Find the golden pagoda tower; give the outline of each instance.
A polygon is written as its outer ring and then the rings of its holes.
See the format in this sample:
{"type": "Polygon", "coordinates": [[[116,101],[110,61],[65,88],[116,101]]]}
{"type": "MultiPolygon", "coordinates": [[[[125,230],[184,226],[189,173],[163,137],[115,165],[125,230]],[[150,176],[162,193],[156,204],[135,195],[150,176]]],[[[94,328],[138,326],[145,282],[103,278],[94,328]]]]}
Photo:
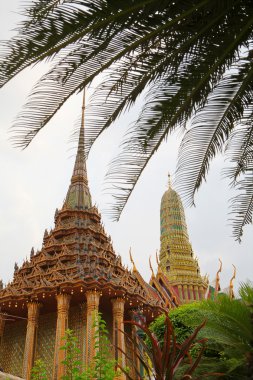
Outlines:
{"type": "Polygon", "coordinates": [[[191,244],[190,245],[185,216],[184,209],[180,198],[176,191],[172,188],[171,184],[170,175],[169,178],[168,189],[164,194],[161,201],[160,218],[161,233],[160,238],[160,255],[159,270],[165,274],[171,285],[182,303],[196,301],[204,299],[207,287],[207,283],[206,279],[201,277],[198,261],[194,256],[191,244]]]}

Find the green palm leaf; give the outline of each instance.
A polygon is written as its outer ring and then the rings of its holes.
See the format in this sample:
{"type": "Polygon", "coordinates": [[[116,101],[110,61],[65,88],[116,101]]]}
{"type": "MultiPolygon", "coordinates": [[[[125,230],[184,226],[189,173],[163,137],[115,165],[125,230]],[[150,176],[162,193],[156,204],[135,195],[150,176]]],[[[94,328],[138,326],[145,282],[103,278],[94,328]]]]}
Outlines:
{"type": "Polygon", "coordinates": [[[99,135],[117,119],[121,113],[129,109],[140,95],[150,93],[146,98],[141,112],[124,141],[122,153],[112,163],[107,179],[119,188],[112,211],[113,217],[118,219],[139,177],[161,144],[171,131],[189,124],[181,146],[177,171],[179,178],[178,189],[190,204],[194,203],[195,192],[206,178],[211,160],[227,146],[226,151],[232,164],[228,174],[239,190],[238,197],[233,201],[232,210],[235,214],[234,227],[235,238],[240,239],[244,224],[252,221],[250,144],[251,137],[253,70],[252,64],[253,16],[253,5],[251,1],[239,0],[188,0],[177,2],[170,0],[119,0],[115,1],[101,0],[37,0],[29,2],[23,11],[25,19],[17,28],[17,35],[10,40],[2,42],[0,49],[0,87],[26,67],[46,59],[52,61],[52,67],[34,87],[24,107],[13,126],[15,132],[14,143],[24,149],[71,95],[81,90],[102,74],[102,82],[97,88],[88,108],[87,151],[99,135]],[[248,125],[247,133],[240,129],[241,124],[248,125]],[[236,185],[238,178],[241,184],[236,185]]]}

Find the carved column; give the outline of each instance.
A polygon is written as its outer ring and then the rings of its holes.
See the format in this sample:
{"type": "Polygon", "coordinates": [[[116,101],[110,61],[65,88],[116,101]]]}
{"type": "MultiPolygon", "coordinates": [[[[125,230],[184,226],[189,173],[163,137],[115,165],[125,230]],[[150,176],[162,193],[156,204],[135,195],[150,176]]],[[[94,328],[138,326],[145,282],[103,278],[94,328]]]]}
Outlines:
{"type": "Polygon", "coordinates": [[[190,300],[189,299],[188,294],[188,286],[187,285],[183,285],[184,295],[185,302],[186,301],[190,300]]]}
{"type": "Polygon", "coordinates": [[[59,294],[56,296],[57,302],[57,319],[56,332],[55,347],[54,360],[53,379],[60,380],[64,374],[64,364],[62,364],[65,358],[65,351],[60,349],[64,344],[63,338],[68,327],[68,316],[70,300],[71,296],[67,294],[59,294]]]}
{"type": "Polygon", "coordinates": [[[1,347],[3,338],[5,323],[5,319],[4,315],[0,314],[0,354],[1,352],[1,347]]]}
{"type": "Polygon", "coordinates": [[[86,361],[86,338],[87,320],[87,306],[86,302],[82,302],[84,303],[80,304],[81,314],[81,323],[82,327],[80,336],[81,344],[81,359],[82,363],[85,363],[86,361]]]}
{"type": "Polygon", "coordinates": [[[190,300],[193,301],[194,300],[193,287],[192,285],[189,286],[190,300]]]}
{"type": "Polygon", "coordinates": [[[122,352],[123,350],[124,354],[126,349],[125,342],[125,336],[123,332],[121,331],[124,331],[124,307],[125,301],[121,298],[115,298],[117,299],[112,299],[113,321],[113,338],[115,357],[116,361],[124,367],[125,367],[125,356],[122,352]],[[121,349],[117,349],[118,346],[121,349]]]}
{"type": "MultiPolygon", "coordinates": [[[[137,327],[133,325],[131,325],[131,335],[132,341],[128,342],[130,345],[130,349],[132,362],[133,364],[131,368],[130,369],[130,374],[132,378],[137,378],[137,374],[136,373],[135,368],[138,369],[139,373],[141,370],[141,365],[137,355],[137,348],[136,350],[137,344],[137,327]]],[[[137,309],[131,309],[133,310],[129,310],[130,320],[132,321],[136,321],[139,319],[135,316],[137,315],[136,310],[137,309]]]]}
{"type": "Polygon", "coordinates": [[[203,286],[200,286],[199,291],[200,289],[200,298],[201,300],[205,298],[205,292],[203,286]]]}
{"type": "Polygon", "coordinates": [[[94,291],[87,291],[86,293],[87,307],[87,315],[86,336],[86,365],[89,365],[92,361],[93,357],[94,357],[96,352],[95,349],[95,339],[96,327],[94,326],[94,322],[98,314],[99,302],[99,300],[100,296],[98,292],[94,291]]]}
{"type": "Polygon", "coordinates": [[[36,344],[37,332],[38,325],[39,311],[41,305],[37,302],[30,302],[27,304],[28,312],[28,317],[26,337],[24,353],[23,366],[23,378],[29,380],[31,376],[31,370],[33,366],[34,360],[35,348],[36,344]]]}
{"type": "Polygon", "coordinates": [[[199,295],[198,286],[194,286],[195,300],[199,301],[197,300],[199,300],[199,295]]]}
{"type": "Polygon", "coordinates": [[[182,289],[182,285],[178,285],[179,296],[181,300],[182,302],[184,298],[183,296],[182,289]]]}

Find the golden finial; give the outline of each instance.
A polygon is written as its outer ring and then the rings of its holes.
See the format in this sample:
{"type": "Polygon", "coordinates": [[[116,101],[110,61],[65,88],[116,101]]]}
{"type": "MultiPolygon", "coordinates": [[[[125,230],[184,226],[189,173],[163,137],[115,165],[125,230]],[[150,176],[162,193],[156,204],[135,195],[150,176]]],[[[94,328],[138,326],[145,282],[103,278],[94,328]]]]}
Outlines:
{"type": "Polygon", "coordinates": [[[220,265],[219,269],[216,274],[215,290],[215,295],[216,297],[221,288],[220,287],[220,278],[219,273],[221,273],[222,269],[222,262],[220,258],[219,259],[220,265]]]}
{"type": "Polygon", "coordinates": [[[149,258],[149,264],[152,274],[152,278],[156,278],[155,277],[153,269],[151,262],[151,255],[149,258]]]}
{"type": "Polygon", "coordinates": [[[133,272],[137,271],[133,258],[132,257],[131,248],[130,246],[129,252],[130,260],[133,266],[132,270],[133,272]]]}
{"type": "Polygon", "coordinates": [[[234,288],[233,283],[234,278],[235,280],[236,274],[236,268],[232,263],[232,265],[234,269],[233,275],[230,281],[229,290],[229,295],[230,299],[232,299],[236,296],[234,296],[233,286],[234,288]]]}
{"type": "Polygon", "coordinates": [[[83,95],[82,110],[81,123],[81,127],[84,128],[85,112],[85,87],[83,91],[83,95]]]}
{"type": "Polygon", "coordinates": [[[169,172],[168,174],[168,187],[170,190],[171,186],[171,176],[169,172]]]}

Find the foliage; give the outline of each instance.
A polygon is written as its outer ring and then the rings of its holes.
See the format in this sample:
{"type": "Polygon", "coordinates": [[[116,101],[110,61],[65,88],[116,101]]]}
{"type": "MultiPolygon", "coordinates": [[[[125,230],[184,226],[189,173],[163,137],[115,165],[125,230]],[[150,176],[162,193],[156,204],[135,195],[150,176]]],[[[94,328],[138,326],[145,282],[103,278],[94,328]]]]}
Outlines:
{"type": "MultiPolygon", "coordinates": [[[[194,328],[189,325],[189,319],[196,321],[196,316],[198,315],[199,303],[190,303],[171,310],[169,313],[169,317],[174,329],[175,334],[179,343],[182,343],[186,339],[193,333],[194,328]]],[[[165,322],[165,314],[161,315],[152,322],[150,326],[151,331],[154,332],[162,345],[162,340],[164,335],[165,327],[164,320],[165,322]]],[[[195,324],[203,322],[199,317],[197,323],[195,324]]]]}
{"type": "Polygon", "coordinates": [[[65,376],[63,376],[63,380],[90,380],[94,379],[99,380],[113,380],[116,375],[115,369],[116,363],[112,358],[111,345],[109,340],[105,322],[102,318],[100,313],[94,317],[94,321],[93,326],[96,332],[94,337],[96,353],[90,366],[84,367],[78,357],[80,355],[80,351],[77,345],[77,339],[71,330],[66,330],[65,341],[65,345],[61,349],[65,350],[66,354],[65,360],[62,362],[65,364],[66,372],[65,376]]]}
{"type": "MultiPolygon", "coordinates": [[[[186,339],[192,332],[192,331],[201,321],[206,320],[206,324],[200,332],[199,336],[202,338],[208,338],[202,360],[195,372],[198,375],[209,372],[225,372],[224,379],[244,380],[251,379],[253,364],[253,321],[251,308],[253,304],[253,288],[251,283],[241,285],[240,290],[241,300],[231,300],[228,296],[224,295],[219,296],[217,300],[209,300],[181,306],[171,311],[169,315],[174,327],[177,339],[186,339]]],[[[160,342],[163,338],[164,326],[164,316],[160,316],[152,324],[150,328],[159,338],[160,342]]],[[[195,352],[191,350],[191,354],[194,358],[195,352]]]]}
{"type": "Polygon", "coordinates": [[[50,0],[30,0],[22,11],[26,19],[18,27],[16,36],[2,43],[0,59],[0,87],[27,67],[46,59],[52,61],[53,65],[34,87],[22,111],[14,124],[17,146],[26,147],[36,135],[71,95],[81,90],[100,74],[102,79],[92,98],[87,116],[88,122],[87,138],[88,149],[100,134],[117,119],[120,114],[133,105],[139,95],[146,94],[143,107],[137,119],[126,136],[122,153],[113,161],[108,174],[109,180],[119,191],[112,212],[113,218],[118,218],[136,183],[152,156],[171,132],[179,128],[185,130],[186,121],[191,121],[181,144],[177,171],[179,189],[191,205],[194,201],[195,193],[206,178],[210,163],[217,154],[225,149],[231,164],[227,174],[239,193],[232,201],[232,212],[235,216],[234,223],[234,236],[240,240],[243,226],[252,221],[253,197],[252,127],[253,113],[253,64],[252,57],[253,25],[253,3],[249,0],[189,0],[185,1],[163,0],[50,0]]]}
{"type": "Polygon", "coordinates": [[[110,350],[111,344],[108,336],[108,332],[106,328],[106,323],[102,318],[100,314],[97,315],[99,316],[95,319],[94,326],[96,328],[95,339],[95,343],[96,353],[94,357],[94,371],[92,379],[103,380],[112,380],[115,378],[116,374],[115,370],[116,362],[113,358],[112,360],[113,354],[111,348],[110,350]]]}
{"type": "Polygon", "coordinates": [[[84,373],[81,373],[82,364],[80,360],[79,361],[80,350],[77,345],[77,339],[74,335],[73,331],[69,329],[67,329],[65,333],[64,339],[65,343],[60,349],[65,351],[65,358],[63,362],[65,366],[65,374],[62,379],[65,380],[78,380],[83,378],[83,376],[86,380],[86,372],[90,372],[89,368],[85,369],[84,373]]]}
{"type": "MultiPolygon", "coordinates": [[[[205,339],[199,340],[195,340],[198,334],[205,324],[205,321],[197,327],[189,337],[180,344],[177,341],[172,324],[167,314],[164,319],[165,328],[163,338],[163,345],[160,345],[159,339],[157,337],[149,328],[144,320],[140,316],[139,321],[130,321],[126,322],[143,332],[150,340],[150,347],[145,343],[145,339],[142,334],[135,332],[135,339],[131,339],[133,352],[144,368],[146,375],[149,379],[154,378],[157,380],[170,380],[174,379],[180,367],[188,361],[180,378],[181,379],[190,379],[200,362],[205,346],[205,339]],[[191,358],[189,354],[190,349],[197,343],[202,347],[194,359],[191,358]]],[[[138,377],[143,378],[137,367],[135,365],[135,372],[138,377]]],[[[127,378],[132,379],[132,376],[122,368],[121,369],[127,376],[127,378]]]]}
{"type": "Polygon", "coordinates": [[[32,367],[31,375],[31,379],[34,380],[47,380],[47,376],[45,364],[41,359],[39,359],[35,361],[35,364],[33,368],[32,367]]]}
{"type": "MultiPolygon", "coordinates": [[[[95,337],[95,343],[96,353],[91,364],[88,366],[84,366],[80,359],[80,350],[77,345],[78,341],[72,330],[67,329],[64,338],[64,344],[61,348],[61,350],[65,350],[65,358],[63,362],[65,366],[65,374],[62,378],[62,380],[113,380],[119,373],[115,371],[116,362],[112,358],[111,345],[109,340],[105,322],[102,318],[100,314],[95,316],[93,326],[96,330],[95,337]]],[[[47,380],[45,365],[42,360],[37,360],[33,369],[32,370],[32,380],[47,380]]]]}

